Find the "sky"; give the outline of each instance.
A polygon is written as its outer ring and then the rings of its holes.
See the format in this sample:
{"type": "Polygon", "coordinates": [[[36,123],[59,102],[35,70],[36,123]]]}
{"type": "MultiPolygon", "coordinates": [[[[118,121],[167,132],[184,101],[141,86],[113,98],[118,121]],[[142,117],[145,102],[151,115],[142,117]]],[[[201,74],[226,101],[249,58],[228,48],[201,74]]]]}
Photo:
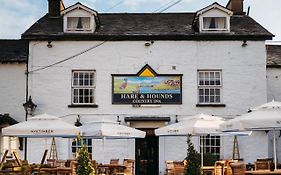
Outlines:
{"type": "MultiPolygon", "coordinates": [[[[64,0],[65,7],[67,7],[79,1],[83,4],[101,13],[119,13],[124,12],[133,13],[150,13],[159,12],[174,3],[175,5],[162,12],[162,13],[171,12],[194,12],[216,2],[224,6],[227,4],[228,0],[64,0]]],[[[19,39],[22,33],[41,17],[47,13],[48,7],[47,0],[0,0],[0,39],[19,39]]],[[[281,43],[281,0],[244,0],[244,11],[246,11],[250,5],[250,16],[254,19],[274,35],[274,43],[281,43]]]]}

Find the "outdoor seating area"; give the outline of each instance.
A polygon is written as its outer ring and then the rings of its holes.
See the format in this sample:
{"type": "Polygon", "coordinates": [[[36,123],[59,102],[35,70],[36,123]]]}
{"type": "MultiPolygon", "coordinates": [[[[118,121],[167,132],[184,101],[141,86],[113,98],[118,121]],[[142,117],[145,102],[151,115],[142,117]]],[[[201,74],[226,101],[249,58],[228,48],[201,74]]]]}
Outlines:
{"type": "Polygon", "coordinates": [[[177,161],[167,160],[166,162],[165,160],[166,168],[166,174],[169,175],[183,175],[185,170],[185,166],[187,165],[187,161],[185,160],[181,161],[177,161]]]}
{"type": "MultiPolygon", "coordinates": [[[[48,150],[45,151],[40,164],[28,164],[28,162],[20,159],[14,151],[13,154],[13,158],[6,159],[9,150],[7,150],[1,161],[0,170],[0,174],[3,175],[33,175],[76,175],[76,170],[78,163],[76,159],[62,160],[50,159],[46,159],[46,157],[48,150]]],[[[92,160],[92,165],[97,175],[134,175],[134,171],[135,161],[131,159],[124,159],[122,162],[118,159],[111,159],[109,164],[105,164],[99,163],[95,160],[92,160]]]]}

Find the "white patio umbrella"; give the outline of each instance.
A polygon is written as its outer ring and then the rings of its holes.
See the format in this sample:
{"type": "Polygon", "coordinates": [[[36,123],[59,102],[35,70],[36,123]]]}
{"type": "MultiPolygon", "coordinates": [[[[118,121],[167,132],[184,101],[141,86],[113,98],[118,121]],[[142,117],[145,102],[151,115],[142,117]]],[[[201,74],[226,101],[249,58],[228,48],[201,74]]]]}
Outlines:
{"type": "Polygon", "coordinates": [[[3,128],[2,131],[2,135],[5,136],[28,137],[31,138],[54,137],[76,137],[79,133],[80,132],[79,128],[66,122],[65,122],[59,118],[51,115],[45,114],[41,114],[43,115],[37,115],[33,117],[28,118],[28,121],[21,122],[17,124],[3,128]]]}
{"type": "MultiPolygon", "coordinates": [[[[218,135],[220,132],[220,124],[221,124],[225,122],[223,118],[204,114],[200,114],[190,117],[189,117],[177,123],[162,127],[155,130],[155,134],[158,136],[185,136],[189,134],[202,136],[207,134],[214,135],[218,135]]],[[[203,166],[203,145],[201,142],[201,166],[203,166]]]]}
{"type": "Polygon", "coordinates": [[[259,106],[252,109],[251,110],[253,111],[263,109],[279,109],[277,108],[281,109],[281,102],[273,100],[272,101],[259,106]]]}
{"type": "Polygon", "coordinates": [[[274,157],[275,169],[277,169],[277,165],[276,146],[276,135],[275,130],[280,129],[281,129],[281,109],[277,108],[271,108],[267,109],[261,108],[249,113],[242,115],[231,120],[227,121],[221,125],[221,130],[224,131],[244,131],[265,130],[269,130],[273,131],[273,143],[274,157]]]}
{"type": "Polygon", "coordinates": [[[104,121],[93,121],[83,124],[80,128],[82,132],[82,136],[84,137],[93,138],[99,138],[103,140],[103,164],[104,162],[104,142],[106,138],[111,139],[120,139],[139,138],[144,138],[146,134],[144,131],[138,130],[134,128],[122,125],[117,122],[102,120],[104,121]]]}

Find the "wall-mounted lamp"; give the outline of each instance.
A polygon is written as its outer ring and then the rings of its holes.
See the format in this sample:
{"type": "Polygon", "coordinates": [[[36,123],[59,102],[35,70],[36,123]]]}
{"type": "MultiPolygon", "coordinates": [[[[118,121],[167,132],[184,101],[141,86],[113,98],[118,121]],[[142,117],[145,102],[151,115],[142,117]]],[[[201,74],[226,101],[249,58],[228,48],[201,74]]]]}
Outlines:
{"type": "Polygon", "coordinates": [[[27,115],[32,115],[33,113],[33,112],[37,106],[37,105],[33,103],[31,96],[29,96],[29,100],[25,103],[24,102],[23,106],[25,110],[27,115]]]}
{"type": "Polygon", "coordinates": [[[248,44],[247,45],[247,40],[243,40],[242,47],[246,47],[248,44]]]}
{"type": "Polygon", "coordinates": [[[121,121],[119,116],[117,116],[117,121],[120,125],[121,123],[121,121]]]}
{"type": "Polygon", "coordinates": [[[50,48],[52,48],[53,47],[52,42],[53,41],[48,41],[47,47],[50,48]]]}
{"type": "Polygon", "coordinates": [[[77,127],[82,126],[82,124],[80,120],[80,115],[78,115],[75,123],[73,124],[77,127]]]}
{"type": "Polygon", "coordinates": [[[175,122],[178,123],[178,115],[176,115],[175,118],[175,122]]]}
{"type": "Polygon", "coordinates": [[[154,42],[152,39],[150,42],[146,42],[144,45],[147,47],[153,44],[154,42]]]}

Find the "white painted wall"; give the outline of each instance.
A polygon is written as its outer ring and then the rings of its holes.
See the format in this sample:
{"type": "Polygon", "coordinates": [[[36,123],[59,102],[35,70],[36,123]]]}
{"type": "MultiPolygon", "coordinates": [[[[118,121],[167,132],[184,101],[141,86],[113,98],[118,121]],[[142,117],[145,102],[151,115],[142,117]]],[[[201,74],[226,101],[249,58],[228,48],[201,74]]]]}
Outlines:
{"type": "MultiPolygon", "coordinates": [[[[265,103],[267,99],[265,59],[265,44],[261,41],[248,41],[247,47],[241,47],[242,41],[156,41],[149,47],[144,46],[145,41],[118,41],[114,42],[107,42],[101,46],[60,64],[40,71],[30,73],[29,84],[29,92],[37,106],[36,113],[47,113],[60,116],[66,121],[73,123],[79,113],[81,117],[82,122],[103,118],[107,118],[115,120],[118,114],[123,121],[123,117],[131,116],[152,116],[171,117],[173,123],[176,115],[179,115],[179,118],[196,114],[201,112],[231,118],[244,113],[250,108],[265,103]],[[183,74],[182,98],[183,100],[183,105],[164,105],[157,107],[146,107],[136,108],[129,105],[111,105],[111,98],[112,85],[111,74],[136,74],[145,64],[149,64],[158,74],[183,74]],[[99,108],[68,108],[71,102],[71,69],[92,69],[96,70],[96,102],[99,108]],[[223,102],[227,107],[196,107],[197,101],[197,69],[222,69],[223,95],[223,102]],[[171,68],[176,65],[176,70],[171,68]]],[[[96,45],[100,43],[96,41],[52,41],[53,48],[46,48],[47,42],[31,42],[30,47],[30,58],[29,70],[35,70],[70,57],[71,56],[96,45]]],[[[164,165],[163,163],[165,159],[182,159],[186,153],[186,139],[169,138],[165,139],[160,138],[160,171],[164,172],[164,165]],[[167,149],[176,145],[176,152],[172,155],[170,151],[175,149],[167,149]]],[[[260,140],[265,147],[257,146],[259,142],[253,145],[251,155],[248,151],[242,156],[247,162],[255,159],[259,156],[268,156],[267,142],[263,142],[268,137],[265,135],[253,136],[253,140],[260,140]]],[[[128,152],[121,142],[119,142],[114,145],[114,150],[108,152],[109,158],[116,154],[116,150],[121,153],[115,156],[123,157],[122,152],[128,152]]],[[[99,161],[101,158],[99,148],[94,148],[95,156],[99,161]]],[[[134,142],[129,147],[130,156],[134,157],[134,142]]],[[[250,146],[246,138],[238,144],[250,146]]],[[[224,148],[223,155],[229,157],[227,149],[224,148]]],[[[223,144],[227,146],[233,142],[228,143],[224,140],[223,144]]],[[[105,148],[109,151],[112,146],[109,146],[105,148]]]]}
{"type": "Polygon", "coordinates": [[[279,101],[281,101],[281,68],[270,68],[270,67],[266,69],[267,79],[267,100],[270,101],[274,100],[279,101]]]}
{"type": "MultiPolygon", "coordinates": [[[[25,76],[26,64],[11,63],[9,64],[0,64],[0,100],[0,113],[5,114],[5,113],[9,113],[11,117],[18,121],[18,122],[23,121],[24,121],[25,117],[25,112],[23,106],[22,106],[25,101],[25,87],[26,81],[25,76]]],[[[8,143],[3,143],[2,138],[0,138],[0,158],[2,154],[3,154],[8,143]]],[[[21,155],[22,153],[20,150],[19,154],[21,155]]]]}

